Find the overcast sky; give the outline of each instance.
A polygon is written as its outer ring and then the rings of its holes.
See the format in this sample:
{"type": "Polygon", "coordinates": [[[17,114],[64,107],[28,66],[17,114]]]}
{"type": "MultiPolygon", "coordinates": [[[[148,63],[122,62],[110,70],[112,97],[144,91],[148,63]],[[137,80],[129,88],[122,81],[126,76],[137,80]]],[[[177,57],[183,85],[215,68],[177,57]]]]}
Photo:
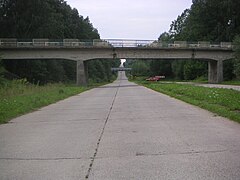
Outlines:
{"type": "Polygon", "coordinates": [[[98,29],[101,39],[129,39],[150,40],[154,40],[158,38],[160,34],[164,32],[169,30],[170,25],[172,21],[176,19],[186,8],[190,8],[193,0],[66,0],[71,7],[78,9],[80,15],[83,15],[84,17],[89,16],[90,20],[94,27],[98,29]]]}

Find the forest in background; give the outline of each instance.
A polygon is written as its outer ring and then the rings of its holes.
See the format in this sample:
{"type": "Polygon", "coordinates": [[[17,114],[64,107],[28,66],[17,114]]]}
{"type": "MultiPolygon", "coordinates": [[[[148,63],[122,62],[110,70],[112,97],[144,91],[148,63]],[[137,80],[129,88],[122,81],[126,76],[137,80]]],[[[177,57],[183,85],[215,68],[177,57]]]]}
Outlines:
{"type": "MultiPolygon", "coordinates": [[[[164,41],[168,42],[181,41],[195,42],[202,41],[209,41],[213,43],[228,42],[233,42],[236,46],[236,58],[230,61],[224,61],[224,80],[240,79],[240,29],[240,1],[234,0],[192,0],[193,4],[190,8],[183,11],[181,15],[178,16],[176,20],[172,21],[169,31],[163,33],[159,36],[158,41],[164,41]]],[[[133,68],[132,74],[135,76],[147,76],[164,75],[168,78],[182,80],[207,79],[208,67],[207,62],[186,60],[178,61],[180,60],[163,60],[159,61],[155,60],[150,60],[146,61],[142,60],[126,60],[125,66],[133,68]]]]}
{"type": "MultiPolygon", "coordinates": [[[[88,17],[85,18],[78,13],[77,9],[71,7],[63,0],[0,0],[0,37],[9,38],[27,39],[38,38],[60,39],[69,38],[84,40],[101,39],[97,29],[93,27],[88,17]]],[[[193,0],[193,4],[190,8],[185,10],[171,23],[169,31],[162,33],[157,40],[170,42],[179,41],[187,41],[191,42],[204,41],[217,42],[232,41],[236,44],[240,45],[240,1],[232,0],[193,0]]],[[[29,82],[42,84],[58,82],[75,82],[76,76],[76,62],[65,60],[9,60],[0,62],[0,75],[5,75],[5,77],[10,79],[17,78],[26,78],[29,82]]],[[[133,60],[126,61],[125,65],[133,68],[132,75],[139,76],[147,76],[164,75],[170,79],[188,80],[199,79],[207,79],[208,67],[207,62],[186,60],[163,60],[159,61],[153,60],[133,60]]],[[[101,59],[88,61],[89,80],[97,82],[108,81],[112,80],[112,73],[109,67],[118,67],[121,60],[108,60],[101,59]]],[[[224,80],[240,79],[240,48],[236,45],[236,58],[230,61],[224,61],[224,80]]]]}
{"type": "MultiPolygon", "coordinates": [[[[100,36],[96,28],[93,27],[88,17],[85,18],[78,13],[78,10],[68,5],[66,1],[62,0],[0,0],[0,37],[3,38],[31,39],[36,38],[42,38],[55,39],[55,40],[67,38],[74,39],[87,40],[100,39],[100,36]]],[[[0,63],[0,74],[6,78],[10,79],[17,78],[26,78],[29,82],[34,83],[42,84],[60,82],[75,82],[76,76],[76,62],[67,60],[2,60],[0,63]]],[[[119,59],[110,60],[98,59],[100,60],[88,61],[89,80],[96,82],[108,82],[112,80],[113,76],[111,71],[111,67],[117,67],[121,64],[119,59]]]]}

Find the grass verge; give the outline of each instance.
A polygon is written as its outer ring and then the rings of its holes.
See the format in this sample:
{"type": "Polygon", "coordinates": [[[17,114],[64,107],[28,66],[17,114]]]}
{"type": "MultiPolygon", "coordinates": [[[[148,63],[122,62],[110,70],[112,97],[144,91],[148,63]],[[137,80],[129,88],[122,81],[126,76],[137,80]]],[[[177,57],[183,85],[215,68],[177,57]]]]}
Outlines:
{"type": "Polygon", "coordinates": [[[239,123],[240,123],[240,92],[235,90],[230,89],[210,88],[196,86],[192,85],[185,84],[167,83],[169,84],[158,82],[147,82],[139,79],[134,81],[135,82],[146,87],[154,90],[168,95],[175,98],[197,106],[210,111],[219,115],[230,119],[239,123]]]}
{"type": "Polygon", "coordinates": [[[15,80],[4,85],[0,87],[0,124],[7,123],[11,119],[19,116],[33,111],[45,106],[66,98],[80,93],[90,89],[98,86],[103,85],[103,83],[90,85],[89,87],[79,87],[72,85],[55,84],[51,84],[44,86],[30,85],[24,80],[15,80]]]}
{"type": "Polygon", "coordinates": [[[229,85],[236,85],[240,86],[240,81],[225,81],[220,84],[229,85]]]}

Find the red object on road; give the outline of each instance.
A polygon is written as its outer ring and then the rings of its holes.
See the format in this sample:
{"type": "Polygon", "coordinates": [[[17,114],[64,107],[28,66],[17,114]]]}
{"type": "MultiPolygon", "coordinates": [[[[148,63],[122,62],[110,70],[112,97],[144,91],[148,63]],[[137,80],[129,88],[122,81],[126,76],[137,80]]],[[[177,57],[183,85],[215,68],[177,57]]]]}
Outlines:
{"type": "Polygon", "coordinates": [[[165,76],[153,76],[155,77],[151,77],[145,80],[149,81],[158,81],[162,79],[165,79],[165,76]]]}

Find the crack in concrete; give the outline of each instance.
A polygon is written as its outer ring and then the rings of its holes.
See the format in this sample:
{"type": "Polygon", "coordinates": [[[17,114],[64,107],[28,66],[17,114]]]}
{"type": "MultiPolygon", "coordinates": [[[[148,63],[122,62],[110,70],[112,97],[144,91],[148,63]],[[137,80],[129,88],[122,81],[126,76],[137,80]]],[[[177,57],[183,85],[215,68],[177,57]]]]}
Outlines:
{"type": "Polygon", "coordinates": [[[112,102],[111,106],[106,119],[104,123],[104,125],[99,138],[97,144],[94,155],[93,156],[91,159],[92,159],[88,169],[87,174],[85,177],[85,179],[88,179],[92,169],[94,161],[96,158],[100,143],[104,133],[105,129],[111,113],[113,108],[113,106],[115,102],[118,92],[119,90],[120,84],[119,82],[118,88],[118,89],[117,89],[112,102]]]}
{"type": "Polygon", "coordinates": [[[205,151],[193,151],[195,150],[191,151],[182,152],[176,153],[178,152],[174,153],[158,153],[154,154],[140,153],[139,154],[137,151],[136,156],[160,156],[175,155],[186,155],[201,154],[220,153],[230,151],[228,150],[221,150],[205,151]]]}
{"type": "Polygon", "coordinates": [[[186,155],[203,154],[208,154],[221,153],[226,152],[237,153],[240,151],[236,150],[223,150],[207,151],[196,151],[192,150],[194,151],[178,152],[172,152],[166,153],[168,152],[151,153],[147,153],[137,152],[136,154],[130,155],[114,156],[102,157],[104,156],[95,158],[97,159],[101,159],[114,158],[129,158],[133,157],[137,156],[135,157],[147,156],[145,157],[150,156],[162,156],[179,155],[186,155]]]}

